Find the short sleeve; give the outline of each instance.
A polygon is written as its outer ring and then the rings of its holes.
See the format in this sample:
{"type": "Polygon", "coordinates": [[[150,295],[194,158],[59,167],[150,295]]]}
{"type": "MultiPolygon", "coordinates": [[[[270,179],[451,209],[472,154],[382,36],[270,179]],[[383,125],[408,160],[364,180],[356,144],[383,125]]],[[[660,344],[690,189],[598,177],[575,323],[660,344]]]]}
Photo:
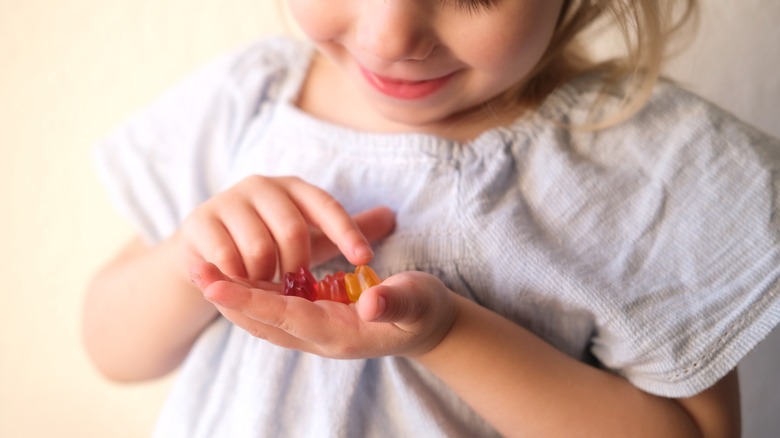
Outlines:
{"type": "Polygon", "coordinates": [[[614,242],[592,285],[612,291],[600,301],[602,318],[593,345],[593,352],[603,364],[650,393],[671,397],[687,397],[703,391],[735,367],[780,321],[780,221],[778,217],[780,142],[749,127],[723,111],[684,92],[667,90],[639,118],[633,135],[622,136],[623,141],[642,143],[629,161],[636,164],[629,178],[642,183],[615,188],[604,196],[618,196],[620,208],[603,212],[600,222],[624,241],[614,242]],[[613,221],[613,211],[624,216],[613,221]]]}
{"type": "Polygon", "coordinates": [[[279,83],[285,80],[287,60],[301,50],[292,40],[276,38],[262,41],[223,56],[188,76],[145,110],[133,117],[95,147],[93,157],[98,171],[119,211],[133,222],[147,242],[156,242],[173,233],[191,210],[222,188],[226,175],[237,155],[244,137],[251,124],[259,123],[266,114],[266,104],[274,99],[279,83]]]}

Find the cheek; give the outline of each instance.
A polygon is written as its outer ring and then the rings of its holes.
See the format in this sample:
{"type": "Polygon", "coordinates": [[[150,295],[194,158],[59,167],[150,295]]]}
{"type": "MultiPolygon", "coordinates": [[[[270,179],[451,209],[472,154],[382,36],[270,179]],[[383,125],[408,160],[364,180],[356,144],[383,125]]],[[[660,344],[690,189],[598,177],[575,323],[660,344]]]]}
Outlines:
{"type": "Polygon", "coordinates": [[[509,14],[491,22],[487,22],[475,30],[473,26],[468,38],[464,38],[464,47],[468,47],[468,51],[471,65],[494,77],[498,76],[505,77],[514,76],[516,80],[520,80],[533,69],[545,53],[553,33],[557,19],[557,10],[553,5],[538,5],[523,13],[509,14]],[[496,29],[504,29],[497,33],[496,29]]]}
{"type": "Polygon", "coordinates": [[[320,0],[288,0],[288,6],[291,14],[296,23],[304,34],[313,41],[324,41],[337,38],[343,31],[343,20],[339,19],[343,14],[339,13],[338,3],[342,0],[333,0],[332,2],[320,0]]]}

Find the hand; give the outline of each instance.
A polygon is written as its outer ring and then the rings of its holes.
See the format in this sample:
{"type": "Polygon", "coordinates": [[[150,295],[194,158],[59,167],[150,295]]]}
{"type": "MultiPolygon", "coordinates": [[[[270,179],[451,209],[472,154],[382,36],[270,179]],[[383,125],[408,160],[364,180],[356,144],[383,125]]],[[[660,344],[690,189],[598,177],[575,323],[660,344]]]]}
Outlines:
{"type": "Polygon", "coordinates": [[[273,177],[251,176],[200,205],[186,218],[173,238],[183,259],[182,268],[187,273],[193,265],[207,261],[213,263],[229,276],[253,280],[271,280],[279,273],[295,271],[301,267],[321,262],[341,252],[353,264],[367,264],[373,256],[368,241],[383,237],[391,232],[394,226],[393,212],[381,207],[368,210],[351,218],[339,203],[326,192],[295,177],[273,177]]]}
{"type": "Polygon", "coordinates": [[[225,317],[251,334],[280,346],[334,358],[365,358],[392,355],[416,356],[430,351],[443,339],[452,325],[456,315],[455,295],[433,276],[419,272],[405,272],[385,279],[381,284],[364,291],[357,303],[348,305],[324,300],[312,302],[302,298],[282,295],[281,285],[265,282],[249,282],[229,277],[212,264],[203,263],[192,270],[192,281],[203,291],[205,298],[215,304],[225,317]]]}

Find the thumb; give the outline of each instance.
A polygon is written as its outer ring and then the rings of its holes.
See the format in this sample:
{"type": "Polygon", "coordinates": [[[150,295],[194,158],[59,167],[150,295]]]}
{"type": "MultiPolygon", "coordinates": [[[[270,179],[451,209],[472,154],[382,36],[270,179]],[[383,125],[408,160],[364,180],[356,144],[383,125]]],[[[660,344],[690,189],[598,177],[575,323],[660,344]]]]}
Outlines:
{"type": "Polygon", "coordinates": [[[363,292],[356,304],[358,315],[363,321],[389,323],[411,336],[410,340],[405,346],[402,354],[407,355],[420,354],[429,351],[441,342],[454,323],[458,310],[454,292],[450,291],[439,279],[431,275],[416,271],[411,271],[389,277],[380,284],[372,287],[363,292]]]}
{"type": "Polygon", "coordinates": [[[415,325],[420,321],[436,311],[437,295],[425,286],[424,282],[415,281],[414,275],[404,275],[387,278],[381,284],[371,287],[362,293],[357,303],[357,310],[360,317],[365,321],[394,323],[398,325],[407,326],[415,325]]]}

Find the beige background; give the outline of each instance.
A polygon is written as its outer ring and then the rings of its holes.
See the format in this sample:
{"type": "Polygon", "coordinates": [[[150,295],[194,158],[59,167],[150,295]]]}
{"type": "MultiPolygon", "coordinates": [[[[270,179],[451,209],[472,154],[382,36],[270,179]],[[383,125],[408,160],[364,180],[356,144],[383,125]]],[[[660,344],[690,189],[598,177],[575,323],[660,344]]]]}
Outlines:
{"type": "MultiPolygon", "coordinates": [[[[0,273],[3,315],[0,319],[0,437],[136,437],[147,436],[170,380],[126,387],[106,382],[94,373],[81,348],[78,325],[82,292],[92,272],[133,232],[112,209],[94,173],[88,155],[91,145],[126,117],[143,106],[187,72],[221,52],[263,34],[279,32],[284,28],[271,0],[71,0],[63,3],[41,0],[0,0],[0,209],[0,273]]],[[[774,25],[780,17],[780,3],[774,0],[707,0],[703,34],[671,71],[698,91],[760,127],[780,136],[780,74],[780,30],[774,25]]],[[[746,365],[751,374],[761,378],[748,378],[749,430],[760,436],[759,430],[780,430],[778,419],[778,360],[772,364],[767,358],[780,356],[777,333],[746,365]]]]}

